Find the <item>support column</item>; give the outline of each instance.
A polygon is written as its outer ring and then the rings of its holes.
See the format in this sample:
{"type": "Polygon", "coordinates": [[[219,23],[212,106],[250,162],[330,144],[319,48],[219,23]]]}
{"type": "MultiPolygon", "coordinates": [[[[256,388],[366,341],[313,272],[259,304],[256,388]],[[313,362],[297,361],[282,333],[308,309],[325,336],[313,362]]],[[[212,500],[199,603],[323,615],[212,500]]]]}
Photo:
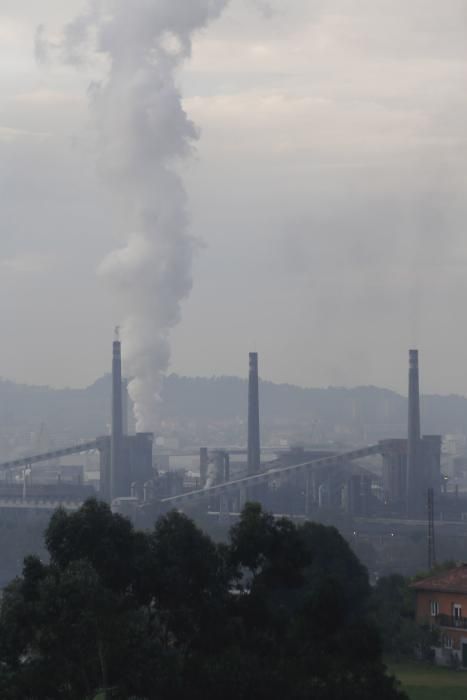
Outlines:
{"type": "Polygon", "coordinates": [[[208,453],[208,449],[204,447],[200,448],[200,487],[203,488],[206,486],[207,475],[208,469],[209,460],[208,453]]]}
{"type": "Polygon", "coordinates": [[[219,522],[226,525],[230,525],[230,504],[228,495],[220,495],[220,499],[219,522]]]}

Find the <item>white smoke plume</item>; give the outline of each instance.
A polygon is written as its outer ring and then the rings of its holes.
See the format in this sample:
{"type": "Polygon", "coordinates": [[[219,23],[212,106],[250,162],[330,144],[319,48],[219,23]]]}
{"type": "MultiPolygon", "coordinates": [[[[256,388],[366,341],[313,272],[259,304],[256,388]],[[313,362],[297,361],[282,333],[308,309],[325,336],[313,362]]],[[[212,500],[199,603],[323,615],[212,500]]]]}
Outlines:
{"type": "MultiPolygon", "coordinates": [[[[90,86],[90,99],[98,131],[100,167],[114,190],[119,209],[123,208],[129,227],[127,245],[109,255],[99,268],[115,288],[124,316],[121,329],[127,370],[130,376],[129,391],[135,407],[137,430],[154,430],[157,423],[157,409],[162,376],[170,364],[170,329],[180,321],[181,303],[192,288],[192,261],[195,243],[189,234],[185,190],[176,169],[178,162],[190,156],[198,131],[184,111],[177,83],[177,70],[191,56],[193,35],[220,15],[229,0],[94,0],[88,3],[88,10],[66,27],[62,44],[49,44],[49,48],[60,51],[62,59],[69,63],[83,62],[92,65],[100,55],[107,66],[105,79],[90,86]]],[[[41,27],[37,33],[36,54],[43,58],[47,47],[41,27]]]]}

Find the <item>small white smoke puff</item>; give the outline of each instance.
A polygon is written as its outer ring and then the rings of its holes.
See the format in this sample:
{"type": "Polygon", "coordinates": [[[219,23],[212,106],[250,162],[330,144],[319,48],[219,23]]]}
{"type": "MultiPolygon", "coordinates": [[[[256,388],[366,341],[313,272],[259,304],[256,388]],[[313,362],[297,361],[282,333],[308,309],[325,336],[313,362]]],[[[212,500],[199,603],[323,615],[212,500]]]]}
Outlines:
{"type": "MultiPolygon", "coordinates": [[[[184,112],[176,81],[176,71],[191,54],[193,34],[220,15],[229,0],[96,0],[88,5],[88,11],[65,27],[63,44],[51,46],[69,63],[90,62],[96,54],[103,55],[109,65],[105,81],[91,86],[90,97],[99,132],[100,165],[125,211],[134,232],[125,247],[110,254],[100,268],[115,287],[125,316],[121,327],[127,370],[132,378],[128,390],[134,403],[137,430],[154,430],[157,424],[157,409],[162,377],[168,368],[170,357],[169,330],[180,321],[181,302],[191,291],[194,242],[187,232],[186,197],[182,182],[175,169],[177,161],[190,155],[198,131],[184,112]]],[[[35,53],[43,59],[46,54],[43,30],[39,28],[35,53]]]]}

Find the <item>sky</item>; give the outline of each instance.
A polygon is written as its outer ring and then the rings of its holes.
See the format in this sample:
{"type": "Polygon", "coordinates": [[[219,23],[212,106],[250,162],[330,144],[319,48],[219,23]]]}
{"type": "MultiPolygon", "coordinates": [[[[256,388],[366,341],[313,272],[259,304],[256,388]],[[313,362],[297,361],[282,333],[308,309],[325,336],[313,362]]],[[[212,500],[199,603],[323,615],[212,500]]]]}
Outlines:
{"type": "MultiPolygon", "coordinates": [[[[467,394],[467,235],[467,0],[231,0],[224,14],[196,36],[191,59],[177,75],[185,110],[201,131],[193,157],[180,167],[189,197],[190,231],[198,240],[191,295],[183,304],[182,319],[171,334],[171,371],[189,375],[247,375],[248,351],[259,351],[261,375],[266,379],[308,386],[378,385],[405,392],[409,347],[419,347],[422,389],[426,392],[467,394]]],[[[0,7],[0,317],[2,322],[0,376],[18,381],[56,386],[87,386],[108,369],[113,328],[122,320],[118,300],[97,270],[103,259],[119,244],[118,204],[98,171],[88,99],[96,68],[37,63],[34,37],[40,24],[53,36],[86,5],[80,0],[2,0],[0,7]]]]}

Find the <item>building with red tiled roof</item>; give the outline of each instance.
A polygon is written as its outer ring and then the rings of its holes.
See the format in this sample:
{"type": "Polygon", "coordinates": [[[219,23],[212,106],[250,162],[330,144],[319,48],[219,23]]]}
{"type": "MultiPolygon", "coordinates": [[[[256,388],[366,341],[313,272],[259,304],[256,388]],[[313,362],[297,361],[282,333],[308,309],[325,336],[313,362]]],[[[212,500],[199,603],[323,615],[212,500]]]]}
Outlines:
{"type": "Polygon", "coordinates": [[[440,630],[440,638],[439,646],[435,648],[436,662],[443,664],[451,663],[457,659],[462,666],[467,668],[467,564],[463,564],[454,568],[413,583],[410,587],[416,592],[416,619],[419,624],[427,624],[440,630]]]}

